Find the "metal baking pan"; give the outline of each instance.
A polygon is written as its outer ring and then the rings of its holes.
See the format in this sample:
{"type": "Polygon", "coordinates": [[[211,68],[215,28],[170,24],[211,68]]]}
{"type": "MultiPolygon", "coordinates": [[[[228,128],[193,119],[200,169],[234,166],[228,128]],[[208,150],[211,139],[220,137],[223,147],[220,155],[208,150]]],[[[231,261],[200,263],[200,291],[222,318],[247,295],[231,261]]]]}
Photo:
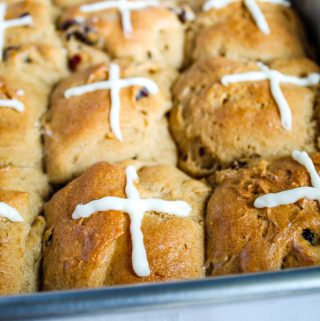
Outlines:
{"type": "MultiPolygon", "coordinates": [[[[149,312],[155,311],[157,317],[148,316],[146,320],[164,320],[200,320],[204,318],[203,311],[211,311],[216,314],[205,315],[205,319],[211,319],[220,314],[212,307],[223,307],[224,315],[223,320],[242,320],[246,316],[246,321],[253,320],[320,320],[317,309],[320,298],[320,267],[264,273],[229,276],[187,281],[172,282],[157,284],[145,284],[94,289],[53,292],[43,292],[32,294],[2,297],[0,299],[0,320],[8,320],[57,319],[72,317],[78,320],[80,316],[91,315],[87,320],[98,320],[102,316],[103,320],[117,317],[124,315],[120,320],[135,320],[144,316],[149,312]],[[182,319],[180,314],[173,314],[169,311],[178,311],[182,308],[186,313],[182,319]],[[254,308],[258,311],[256,315],[250,314],[254,308]],[[307,310],[302,310],[306,303],[309,302],[307,310]],[[233,318],[229,316],[228,311],[232,311],[233,318]],[[275,304],[279,302],[281,308],[275,304]],[[268,303],[262,306],[261,302],[268,303]],[[246,309],[239,309],[239,306],[246,309]]],[[[320,0],[295,0],[294,3],[312,31],[313,41],[320,44],[320,0]]]]}
{"type": "MultiPolygon", "coordinates": [[[[45,319],[54,317],[58,320],[63,317],[86,315],[91,315],[89,320],[93,320],[100,315],[114,315],[132,312],[144,315],[147,311],[166,312],[170,313],[170,309],[175,308],[197,307],[202,306],[204,310],[214,306],[239,302],[243,305],[247,301],[254,301],[292,297],[292,304],[295,297],[307,296],[311,294],[316,295],[318,303],[320,298],[320,268],[308,268],[310,269],[283,270],[285,271],[211,278],[197,280],[139,285],[122,286],[85,290],[78,290],[30,294],[4,297],[0,299],[0,320],[31,320],[37,318],[45,319]]],[[[236,315],[236,320],[243,320],[236,315]]],[[[309,316],[308,321],[313,321],[309,316]]],[[[313,309],[318,310],[316,305],[313,309]]],[[[260,317],[257,321],[262,321],[260,317]]],[[[310,311],[303,312],[310,313],[310,311]]],[[[167,320],[167,318],[160,319],[167,320]]]]}

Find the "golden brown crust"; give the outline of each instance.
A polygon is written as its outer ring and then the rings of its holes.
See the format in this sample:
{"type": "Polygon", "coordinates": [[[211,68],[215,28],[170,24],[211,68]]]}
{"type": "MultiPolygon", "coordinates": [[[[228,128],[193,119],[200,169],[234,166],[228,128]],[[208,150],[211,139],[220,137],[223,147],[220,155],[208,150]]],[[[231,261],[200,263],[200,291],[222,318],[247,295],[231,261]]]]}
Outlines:
{"type": "Polygon", "coordinates": [[[10,75],[6,75],[6,79],[0,77],[0,95],[1,99],[15,99],[24,104],[25,111],[19,112],[11,108],[6,108],[0,107],[0,166],[12,165],[21,166],[40,167],[42,159],[42,150],[40,140],[40,128],[39,119],[41,115],[45,110],[45,106],[39,97],[34,91],[34,87],[28,83],[24,83],[19,79],[10,75]],[[25,94],[22,96],[17,95],[22,89],[25,94]]]}
{"type": "MultiPolygon", "coordinates": [[[[293,204],[271,208],[259,209],[254,207],[253,203],[258,196],[265,194],[278,192],[302,186],[311,186],[310,177],[304,167],[300,165],[291,158],[287,157],[276,160],[270,163],[266,162],[261,162],[255,166],[237,171],[227,170],[216,174],[216,182],[217,186],[209,201],[206,220],[207,244],[206,250],[208,271],[210,275],[277,270],[285,268],[319,265],[320,261],[319,241],[320,231],[320,217],[319,206],[317,202],[303,199],[293,204]],[[303,237],[302,233],[309,238],[310,242],[303,237]],[[314,234],[314,240],[309,232],[314,234]]],[[[312,159],[319,172],[320,166],[320,153],[313,155],[312,159]]]]}
{"type": "Polygon", "coordinates": [[[259,2],[259,6],[262,10],[271,29],[271,33],[268,35],[263,34],[257,27],[250,14],[242,2],[238,2],[219,9],[213,9],[207,12],[202,12],[190,29],[186,39],[188,60],[194,61],[205,57],[220,56],[238,60],[259,60],[267,62],[279,58],[290,58],[294,57],[305,56],[305,35],[301,24],[293,9],[281,5],[265,4],[259,2]]]}
{"type": "Polygon", "coordinates": [[[0,95],[1,99],[15,99],[24,104],[24,112],[19,112],[11,108],[6,108],[0,107],[0,166],[14,165],[15,166],[41,168],[42,164],[41,129],[40,119],[47,108],[48,102],[48,97],[53,84],[66,73],[65,59],[63,59],[61,49],[55,49],[51,47],[43,46],[36,47],[32,46],[23,46],[7,51],[4,62],[0,66],[0,95]],[[45,67],[46,72],[43,71],[45,67]]]}
{"type": "Polygon", "coordinates": [[[190,7],[196,14],[199,14],[202,10],[203,4],[207,1],[203,0],[176,0],[177,5],[182,6],[186,5],[190,7]]]}
{"type": "Polygon", "coordinates": [[[43,203],[49,192],[47,177],[42,172],[41,124],[40,120],[48,105],[48,97],[52,86],[67,73],[66,62],[66,55],[63,50],[54,28],[54,13],[49,0],[31,0],[21,1],[11,0],[7,2],[6,21],[28,14],[32,16],[33,22],[31,26],[16,27],[5,30],[4,37],[3,59],[0,64],[0,99],[16,99],[23,103],[24,109],[22,113],[10,108],[0,107],[0,202],[4,202],[16,208],[23,217],[23,222],[12,222],[4,217],[0,217],[0,267],[1,274],[0,287],[0,294],[13,294],[37,291],[39,287],[39,268],[41,259],[42,235],[45,228],[45,221],[43,217],[39,216],[43,203]]]}
{"type": "MultiPolygon", "coordinates": [[[[1,244],[0,249],[1,253],[0,260],[1,277],[0,282],[0,295],[33,292],[37,290],[39,286],[38,275],[41,251],[41,240],[45,225],[43,217],[37,217],[31,227],[28,223],[11,222],[5,218],[0,218],[0,240],[1,244]]],[[[0,201],[8,204],[14,207],[24,216],[28,215],[28,198],[26,194],[20,192],[0,191],[0,201]]]]}
{"type": "MultiPolygon", "coordinates": [[[[31,292],[39,290],[39,267],[44,245],[43,288],[49,290],[95,287],[123,284],[197,278],[204,277],[205,250],[207,273],[211,275],[277,270],[284,268],[320,265],[320,216],[318,202],[301,200],[291,205],[268,209],[255,209],[252,202],[260,195],[300,186],[310,186],[310,178],[305,169],[290,158],[272,159],[288,155],[294,149],[315,150],[319,96],[316,88],[301,88],[289,85],[281,86],[291,108],[293,116],[293,130],[289,133],[282,128],[278,109],[271,95],[268,81],[224,86],[220,82],[222,75],[258,69],[254,61],[260,60],[285,73],[300,76],[320,70],[315,64],[305,58],[308,53],[304,30],[293,9],[259,2],[272,32],[267,36],[260,32],[243,3],[234,3],[220,10],[201,12],[204,0],[162,0],[163,7],[149,8],[131,12],[133,32],[129,38],[124,35],[118,10],[113,9],[90,13],[80,13],[80,5],[100,0],[7,0],[6,20],[30,14],[34,22],[32,26],[10,28],[4,32],[3,60],[0,64],[0,98],[16,98],[25,104],[25,112],[21,113],[9,108],[0,108],[0,201],[15,207],[24,218],[23,222],[13,222],[0,216],[0,295],[31,292]],[[145,278],[137,277],[132,268],[132,246],[128,214],[117,211],[96,213],[87,219],[74,220],[70,217],[76,205],[106,196],[125,197],[125,166],[133,163],[138,169],[140,182],[136,184],[142,197],[187,201],[193,208],[188,219],[149,211],[144,217],[142,228],[151,274],[145,278]],[[156,95],[142,94],[137,86],[121,90],[121,130],[124,136],[123,143],[115,138],[110,127],[110,92],[106,90],[67,99],[63,95],[66,89],[108,78],[110,61],[120,63],[122,77],[145,76],[157,82],[161,91],[156,95]],[[172,108],[171,86],[177,75],[176,69],[191,63],[195,64],[180,75],[173,89],[174,107],[170,117],[170,126],[180,151],[179,166],[194,177],[210,176],[219,168],[259,160],[247,168],[221,171],[209,177],[216,186],[207,208],[206,204],[210,189],[204,182],[195,180],[176,169],[177,153],[168,128],[167,114],[172,108]],[[45,212],[48,224],[44,235],[45,219],[39,215],[50,190],[47,177],[42,172],[44,154],[50,182],[58,185],[81,175],[56,193],[46,205],[45,212]],[[187,21],[188,4],[200,15],[194,22],[187,21]],[[42,129],[45,137],[44,151],[41,145],[42,129]],[[50,95],[52,105],[47,113],[50,95]],[[205,242],[204,227],[208,235],[205,242]],[[64,79],[52,92],[54,86],[64,79]]],[[[312,156],[316,167],[320,170],[320,153],[312,156]]]]}
{"type": "MultiPolygon", "coordinates": [[[[314,150],[314,143],[316,134],[314,116],[317,88],[308,88],[282,84],[281,88],[290,106],[292,114],[292,131],[286,131],[282,126],[278,108],[271,94],[268,81],[239,83],[223,86],[220,78],[225,75],[239,73],[258,69],[255,63],[242,63],[223,58],[208,58],[194,64],[190,69],[180,75],[173,89],[174,107],[171,114],[170,125],[173,136],[178,145],[180,151],[179,162],[180,166],[189,173],[196,176],[204,176],[210,174],[219,166],[226,166],[236,161],[259,157],[265,158],[288,155],[294,149],[314,150]]],[[[312,62],[304,58],[287,60],[278,60],[271,63],[270,67],[289,75],[304,76],[308,73],[318,71],[318,67],[312,62]]]]}
{"type": "Polygon", "coordinates": [[[4,50],[4,60],[0,67],[2,72],[6,75],[11,74],[24,81],[34,83],[36,88],[34,89],[39,92],[44,91],[44,95],[48,96],[47,92],[51,86],[55,85],[61,78],[66,77],[68,73],[67,68],[66,50],[61,47],[56,47],[48,45],[20,45],[22,46],[8,47],[4,50]]]}
{"type": "Polygon", "coordinates": [[[45,174],[43,174],[40,170],[36,169],[28,168],[22,168],[10,166],[0,168],[0,190],[5,190],[18,192],[23,193],[27,193],[29,201],[29,209],[28,216],[24,218],[30,225],[34,219],[41,211],[43,202],[49,194],[49,189],[48,180],[45,174]]]}
{"type": "Polygon", "coordinates": [[[64,8],[70,7],[87,3],[89,1],[85,0],[53,0],[53,3],[57,6],[64,8]]]}
{"type": "MultiPolygon", "coordinates": [[[[188,5],[192,5],[192,8],[197,6],[197,7],[201,5],[202,4],[204,0],[160,0],[159,2],[163,5],[167,7],[171,7],[174,5],[178,6],[188,5]]],[[[65,9],[71,7],[78,6],[82,4],[88,3],[88,1],[86,0],[55,0],[53,1],[55,5],[65,9]]],[[[98,1],[94,1],[92,2],[96,2],[98,1]]]]}
{"type": "Polygon", "coordinates": [[[0,202],[4,202],[9,205],[17,209],[23,218],[24,222],[12,222],[4,217],[0,217],[0,268],[1,272],[0,285],[0,294],[10,294],[32,292],[38,290],[39,284],[39,277],[38,277],[41,252],[42,235],[45,227],[45,222],[43,217],[37,216],[41,209],[43,199],[48,193],[48,187],[46,177],[38,170],[13,167],[0,168],[0,202]]]}
{"type": "Polygon", "coordinates": [[[8,5],[7,4],[6,20],[19,18],[21,15],[28,14],[32,16],[33,21],[32,25],[10,28],[5,33],[5,47],[34,44],[56,46],[60,46],[60,43],[54,28],[54,14],[53,9],[49,1],[39,0],[24,0],[22,1],[6,1],[8,5]]]}
{"type": "Polygon", "coordinates": [[[193,207],[192,215],[188,218],[179,218],[157,213],[147,213],[144,218],[142,227],[144,235],[144,241],[151,270],[151,276],[144,278],[139,278],[134,274],[131,264],[131,241],[129,229],[129,219],[127,214],[115,211],[97,213],[87,219],[73,220],[71,215],[76,205],[106,196],[126,197],[124,192],[126,181],[124,167],[105,163],[98,163],[90,168],[81,176],[56,193],[44,209],[48,223],[45,238],[44,267],[44,288],[48,290],[59,289],[89,287],[137,282],[150,282],[165,280],[194,278],[203,276],[202,266],[203,262],[203,225],[202,221],[205,203],[209,190],[205,184],[191,179],[172,166],[163,166],[143,167],[139,172],[139,183],[138,187],[142,198],[153,197],[171,200],[185,200],[193,207]]]}
{"type": "Polygon", "coordinates": [[[184,43],[184,25],[179,20],[175,13],[165,7],[149,7],[144,9],[131,11],[131,19],[133,31],[129,37],[124,35],[121,23],[121,16],[116,8],[89,13],[84,13],[80,11],[80,6],[74,6],[63,13],[59,21],[59,25],[68,50],[70,59],[77,55],[81,57],[81,61],[77,68],[81,67],[82,61],[86,65],[96,58],[90,58],[91,55],[96,55],[97,51],[92,51],[91,48],[95,48],[102,52],[104,52],[112,59],[127,59],[135,62],[156,61],[161,62],[176,68],[180,67],[183,61],[184,43]],[[79,45],[81,46],[80,51],[74,48],[79,45]],[[83,45],[84,43],[90,46],[83,45]]]}
{"type": "Polygon", "coordinates": [[[132,65],[121,64],[121,78],[137,76],[146,77],[155,81],[159,87],[159,93],[138,99],[136,98],[141,87],[130,87],[122,89],[120,93],[121,105],[120,119],[123,138],[122,143],[113,135],[109,122],[110,98],[110,90],[101,90],[76,97],[64,98],[64,91],[72,87],[108,79],[108,64],[101,64],[73,75],[65,80],[57,87],[52,96],[51,105],[46,124],[45,148],[47,169],[50,180],[55,183],[64,182],[79,174],[89,166],[99,161],[105,160],[111,162],[121,161],[133,158],[150,162],[176,164],[176,150],[167,128],[167,121],[164,114],[171,108],[171,99],[169,90],[176,73],[170,69],[165,69],[159,65],[148,63],[132,65]]]}

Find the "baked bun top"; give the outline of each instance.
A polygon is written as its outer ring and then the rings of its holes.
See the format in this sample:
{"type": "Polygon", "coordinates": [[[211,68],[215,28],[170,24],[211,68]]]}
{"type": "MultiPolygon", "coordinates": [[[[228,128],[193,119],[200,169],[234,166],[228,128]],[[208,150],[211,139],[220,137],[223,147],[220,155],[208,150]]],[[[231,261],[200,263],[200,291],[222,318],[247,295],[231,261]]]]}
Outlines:
{"type": "Polygon", "coordinates": [[[91,287],[138,282],[151,282],[165,280],[195,278],[203,275],[202,267],[204,255],[203,218],[205,202],[209,190],[205,183],[191,179],[173,166],[151,166],[143,167],[138,171],[139,183],[135,182],[141,199],[150,198],[155,198],[167,200],[181,200],[186,202],[192,207],[192,211],[188,217],[178,217],[155,212],[146,212],[143,219],[142,228],[144,243],[151,272],[148,277],[138,277],[133,270],[131,260],[132,245],[129,227],[130,221],[128,214],[117,211],[96,212],[86,219],[73,219],[72,214],[78,204],[84,204],[103,197],[112,196],[126,199],[126,174],[124,165],[111,165],[107,163],[98,163],[89,168],[78,178],[56,193],[45,207],[45,214],[47,222],[47,231],[45,235],[44,268],[44,289],[57,289],[91,287]]]}
{"type": "Polygon", "coordinates": [[[21,46],[4,50],[4,61],[0,65],[0,98],[2,102],[0,105],[0,166],[4,166],[11,165],[23,167],[42,168],[41,124],[40,119],[47,110],[49,94],[52,86],[62,77],[66,75],[66,60],[60,48],[55,48],[46,46],[23,45],[21,46]],[[10,106],[15,101],[16,103],[10,106]]]}
{"type": "MultiPolygon", "coordinates": [[[[59,20],[59,27],[69,53],[70,59],[75,55],[75,46],[81,46],[77,53],[85,62],[91,59],[86,56],[98,56],[104,53],[111,59],[127,59],[134,62],[159,61],[175,68],[180,67],[183,61],[184,45],[184,24],[174,12],[165,6],[147,6],[138,10],[130,10],[127,22],[130,24],[131,31],[127,31],[124,26],[124,18],[117,8],[104,9],[91,12],[83,12],[83,6],[79,5],[67,9],[61,16],[59,20]]],[[[86,6],[93,4],[98,1],[90,1],[86,6]]],[[[147,4],[148,0],[143,2],[147,4]]]]}
{"type": "Polygon", "coordinates": [[[45,138],[45,149],[47,160],[47,169],[50,180],[56,183],[60,183],[80,174],[84,169],[98,161],[106,160],[112,162],[130,159],[135,159],[153,162],[175,164],[176,160],[176,150],[167,128],[166,112],[171,108],[170,86],[176,74],[174,70],[157,64],[146,63],[144,64],[117,64],[120,79],[139,78],[150,81],[158,87],[158,91],[153,93],[143,88],[143,82],[139,81],[140,86],[131,85],[123,88],[116,95],[119,99],[120,111],[115,114],[119,116],[119,120],[112,123],[120,126],[122,141],[111,126],[111,112],[116,98],[111,98],[111,90],[107,89],[94,91],[77,96],[65,97],[67,89],[109,80],[110,64],[100,64],[74,74],[67,78],[58,85],[52,95],[50,109],[47,116],[45,138]]]}
{"type": "MultiPolygon", "coordinates": [[[[220,172],[215,175],[216,188],[209,201],[206,219],[207,243],[207,265],[209,274],[214,275],[248,272],[268,271],[281,269],[316,265],[320,264],[319,246],[320,226],[319,203],[315,201],[304,198],[292,204],[279,206],[272,208],[254,208],[254,202],[259,196],[270,193],[276,193],[303,186],[312,186],[309,175],[305,168],[290,157],[286,157],[270,162],[263,161],[251,167],[237,170],[227,170],[220,172]]],[[[318,173],[320,169],[320,153],[312,155],[312,160],[318,173]]]]}
{"type": "Polygon", "coordinates": [[[42,207],[43,200],[48,194],[48,183],[46,177],[38,170],[27,168],[22,168],[9,166],[0,168],[0,202],[15,209],[24,220],[20,222],[14,222],[7,218],[2,216],[9,214],[6,212],[2,212],[0,218],[1,230],[0,228],[1,258],[0,262],[1,266],[0,295],[9,294],[30,292],[37,291],[39,284],[38,273],[38,269],[41,258],[41,239],[45,226],[45,222],[43,217],[37,216],[42,207]]]}
{"type": "MultiPolygon", "coordinates": [[[[171,113],[170,124],[171,130],[180,152],[180,166],[189,173],[196,176],[204,176],[211,173],[220,166],[227,166],[236,161],[259,157],[266,158],[287,155],[294,149],[313,150],[316,136],[316,128],[314,118],[317,102],[317,87],[300,87],[286,83],[280,83],[280,88],[290,108],[292,119],[292,129],[288,130],[284,128],[278,106],[270,90],[270,80],[239,82],[223,85],[221,81],[224,76],[244,73],[250,71],[261,71],[255,62],[245,63],[223,58],[206,58],[196,63],[178,77],[173,89],[174,106],[171,113]]],[[[318,71],[318,67],[311,61],[304,58],[272,61],[268,67],[285,75],[303,77],[318,71]]]]}
{"type": "Polygon", "coordinates": [[[18,19],[25,18],[29,15],[32,20],[30,25],[17,26],[4,29],[4,47],[15,47],[21,45],[27,45],[32,44],[56,46],[60,46],[60,42],[54,27],[54,14],[53,9],[49,2],[44,0],[24,0],[22,1],[5,1],[6,5],[6,9],[5,20],[18,19]]]}
{"type": "Polygon", "coordinates": [[[200,13],[188,32],[187,40],[187,53],[189,56],[189,61],[194,61],[202,58],[216,56],[222,56],[237,60],[260,60],[266,62],[280,58],[290,58],[294,57],[305,56],[305,50],[304,45],[306,41],[303,27],[293,9],[289,7],[267,3],[257,2],[269,26],[270,30],[270,34],[265,34],[259,30],[249,11],[244,4],[242,0],[228,5],[219,9],[212,9],[206,12],[204,11],[200,13]]]}

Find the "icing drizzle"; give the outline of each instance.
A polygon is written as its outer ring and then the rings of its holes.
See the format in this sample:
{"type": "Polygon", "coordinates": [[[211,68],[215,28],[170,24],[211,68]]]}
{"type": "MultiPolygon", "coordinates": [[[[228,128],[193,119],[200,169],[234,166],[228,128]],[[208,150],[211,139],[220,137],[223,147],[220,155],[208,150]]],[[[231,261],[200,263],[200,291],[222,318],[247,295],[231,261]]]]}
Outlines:
{"type": "Polygon", "coordinates": [[[311,179],[312,187],[300,187],[284,191],[277,193],[272,193],[264,195],[259,197],[255,200],[254,205],[257,208],[272,208],[281,205],[286,205],[294,203],[300,199],[306,198],[307,199],[320,201],[320,178],[311,159],[307,153],[298,151],[292,151],[292,158],[300,164],[305,167],[309,174],[311,179]]]}
{"type": "Polygon", "coordinates": [[[120,77],[120,67],[116,64],[112,63],[109,67],[109,80],[105,81],[97,82],[77,87],[71,88],[65,91],[64,96],[67,98],[74,96],[78,96],[95,91],[109,89],[111,92],[110,126],[112,131],[118,140],[122,141],[122,133],[120,127],[120,90],[123,88],[133,86],[138,86],[145,87],[149,93],[154,94],[158,93],[158,88],[157,84],[153,81],[147,78],[142,77],[138,77],[122,79],[120,77]]]}
{"type": "MultiPolygon", "coordinates": [[[[262,11],[255,0],[244,0],[244,4],[250,13],[258,28],[262,33],[266,34],[270,34],[270,29],[266,19],[262,11]]],[[[209,0],[204,4],[203,9],[204,11],[208,11],[212,9],[219,9],[229,5],[229,4],[240,1],[238,0],[209,0]]],[[[258,1],[266,3],[276,4],[286,6],[290,6],[290,2],[286,0],[258,0],[258,1]]]]}
{"type": "Polygon", "coordinates": [[[117,1],[103,1],[90,4],[83,5],[80,7],[80,11],[85,13],[98,11],[108,9],[115,8],[119,11],[121,15],[122,27],[123,32],[126,37],[129,37],[133,30],[131,21],[131,17],[130,12],[136,10],[140,10],[149,7],[155,7],[160,6],[159,0],[143,0],[137,1],[119,0],[117,1]]]}
{"type": "Polygon", "coordinates": [[[19,112],[23,112],[25,110],[24,105],[23,103],[16,99],[0,99],[0,107],[7,108],[11,108],[19,112]]]}
{"type": "Polygon", "coordinates": [[[0,202],[0,216],[4,217],[8,219],[13,222],[22,222],[23,220],[22,216],[19,213],[16,209],[7,204],[3,202],[0,202]]]}
{"type": "Polygon", "coordinates": [[[126,185],[125,192],[128,199],[110,196],[95,200],[83,205],[79,203],[72,214],[72,219],[86,218],[97,212],[114,210],[124,212],[128,214],[130,218],[130,228],[132,243],[132,264],[134,272],[140,277],[145,277],[151,274],[147,258],[146,251],[143,240],[143,234],[141,228],[143,219],[145,212],[152,211],[159,212],[182,217],[185,217],[189,215],[192,209],[185,201],[170,201],[159,199],[155,199],[149,198],[145,199],[141,199],[138,191],[134,184],[135,181],[138,181],[138,176],[134,166],[128,166],[126,169],[126,185]]]}
{"type": "Polygon", "coordinates": [[[226,75],[221,78],[221,82],[225,87],[232,83],[242,82],[255,81],[269,80],[270,84],[271,93],[279,109],[281,119],[282,127],[289,132],[292,128],[292,116],[291,112],[290,107],[281,90],[280,84],[285,83],[294,85],[302,87],[313,86],[318,84],[320,80],[320,73],[310,73],[307,77],[303,78],[285,75],[276,70],[272,70],[261,62],[256,63],[260,69],[260,71],[254,71],[243,73],[231,75],[226,75]]]}
{"type": "Polygon", "coordinates": [[[9,20],[5,20],[7,5],[6,3],[1,2],[0,5],[0,61],[2,61],[3,57],[4,37],[4,33],[5,29],[10,28],[22,26],[28,26],[32,24],[33,20],[31,15],[27,15],[19,18],[9,20]]]}

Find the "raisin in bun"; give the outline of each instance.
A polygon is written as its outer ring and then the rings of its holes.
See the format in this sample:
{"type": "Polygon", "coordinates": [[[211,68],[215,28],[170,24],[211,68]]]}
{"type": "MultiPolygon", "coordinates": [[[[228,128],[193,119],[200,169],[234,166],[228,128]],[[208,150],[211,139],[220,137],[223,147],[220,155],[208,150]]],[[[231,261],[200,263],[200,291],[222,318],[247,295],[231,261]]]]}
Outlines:
{"type": "MultiPolygon", "coordinates": [[[[216,187],[209,201],[206,219],[206,233],[207,237],[206,250],[207,267],[209,275],[218,275],[253,272],[280,270],[280,269],[319,265],[320,259],[319,239],[320,233],[320,220],[319,205],[317,201],[303,198],[294,203],[270,208],[258,208],[254,206],[256,199],[264,194],[281,192],[303,186],[311,186],[310,176],[304,167],[290,157],[285,157],[270,162],[262,161],[247,168],[218,172],[215,176],[216,187]]],[[[320,168],[320,154],[313,154],[312,159],[318,173],[320,168]]]]}

